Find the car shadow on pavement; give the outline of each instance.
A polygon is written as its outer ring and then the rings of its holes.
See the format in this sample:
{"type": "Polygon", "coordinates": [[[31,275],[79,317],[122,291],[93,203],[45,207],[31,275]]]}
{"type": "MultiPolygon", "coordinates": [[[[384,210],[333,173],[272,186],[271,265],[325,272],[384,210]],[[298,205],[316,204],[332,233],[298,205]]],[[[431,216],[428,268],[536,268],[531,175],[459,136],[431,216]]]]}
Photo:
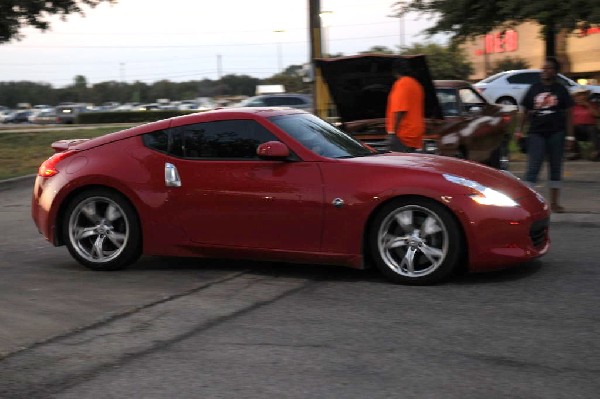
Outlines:
{"type": "MultiPolygon", "coordinates": [[[[243,272],[254,275],[274,277],[297,278],[324,281],[351,282],[361,282],[392,284],[382,276],[376,268],[361,270],[332,265],[310,264],[304,264],[240,260],[231,260],[200,258],[154,257],[145,257],[127,269],[132,271],[139,270],[173,271],[180,270],[192,270],[216,272],[243,272]]],[[[542,261],[535,260],[502,270],[479,273],[461,273],[453,276],[442,284],[469,285],[508,282],[526,278],[538,272],[542,266],[542,261]]]]}
{"type": "Polygon", "coordinates": [[[540,260],[534,260],[509,267],[505,269],[493,271],[476,273],[469,273],[458,275],[448,281],[449,284],[464,285],[473,285],[508,282],[527,278],[536,273],[543,267],[543,262],[540,260]]]}
{"type": "Polygon", "coordinates": [[[216,272],[244,272],[250,274],[274,277],[297,278],[316,280],[345,281],[356,281],[387,282],[375,269],[359,270],[340,266],[319,264],[308,264],[243,260],[234,260],[199,258],[153,257],[144,257],[135,264],[129,267],[128,270],[157,270],[161,271],[176,270],[192,270],[216,272]]]}

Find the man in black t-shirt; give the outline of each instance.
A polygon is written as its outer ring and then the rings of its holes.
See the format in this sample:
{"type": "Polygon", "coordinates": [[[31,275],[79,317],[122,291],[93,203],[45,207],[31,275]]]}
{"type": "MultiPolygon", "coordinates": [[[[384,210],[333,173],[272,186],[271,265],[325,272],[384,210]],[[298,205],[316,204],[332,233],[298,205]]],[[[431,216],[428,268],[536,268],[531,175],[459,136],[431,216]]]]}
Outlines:
{"type": "Polygon", "coordinates": [[[529,122],[527,145],[528,163],[524,179],[531,187],[535,185],[544,160],[547,155],[549,163],[549,183],[551,198],[551,208],[553,212],[561,213],[565,211],[559,203],[565,142],[565,133],[568,140],[573,140],[573,130],[570,109],[574,104],[572,99],[567,89],[557,81],[557,75],[560,69],[560,65],[556,59],[548,57],[542,69],[541,81],[532,85],[525,95],[521,103],[525,110],[519,129],[514,133],[517,139],[522,137],[522,132],[525,122],[529,122]]]}

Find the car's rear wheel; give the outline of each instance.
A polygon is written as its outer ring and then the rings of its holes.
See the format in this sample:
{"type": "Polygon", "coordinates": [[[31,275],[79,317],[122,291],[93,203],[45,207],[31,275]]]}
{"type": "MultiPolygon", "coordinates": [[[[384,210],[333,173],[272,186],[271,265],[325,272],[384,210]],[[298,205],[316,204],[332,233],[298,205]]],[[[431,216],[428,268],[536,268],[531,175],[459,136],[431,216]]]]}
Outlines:
{"type": "Polygon", "coordinates": [[[517,101],[514,98],[505,96],[500,98],[496,101],[497,104],[508,105],[517,105],[517,101]]]}
{"type": "Polygon", "coordinates": [[[374,219],[369,235],[369,245],[374,263],[386,277],[396,283],[411,284],[431,284],[439,282],[445,279],[452,273],[459,261],[463,245],[462,233],[452,214],[442,205],[431,200],[418,197],[412,197],[396,200],[384,206],[374,219]]]}
{"type": "Polygon", "coordinates": [[[80,263],[93,270],[119,270],[136,261],[141,254],[142,243],[139,219],[133,206],[121,195],[113,191],[102,189],[93,189],[79,194],[71,201],[66,210],[63,225],[63,235],[67,247],[72,256],[80,263]]]}

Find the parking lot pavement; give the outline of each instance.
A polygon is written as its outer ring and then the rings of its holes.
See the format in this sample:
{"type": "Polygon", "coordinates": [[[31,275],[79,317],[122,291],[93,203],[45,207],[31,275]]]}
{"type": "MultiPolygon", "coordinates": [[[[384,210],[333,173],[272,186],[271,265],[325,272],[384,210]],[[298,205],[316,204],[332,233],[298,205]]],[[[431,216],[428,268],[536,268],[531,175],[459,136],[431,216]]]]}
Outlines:
{"type": "MultiPolygon", "coordinates": [[[[563,188],[561,192],[561,204],[567,209],[565,214],[552,214],[551,218],[552,222],[592,223],[596,224],[600,223],[600,163],[584,160],[566,161],[564,165],[564,175],[563,188]]],[[[0,181],[0,190],[8,188],[12,185],[19,184],[26,184],[30,182],[33,186],[34,175],[27,176],[0,181]]],[[[511,161],[509,171],[518,177],[522,179],[526,165],[526,161],[511,161]]],[[[549,199],[549,190],[546,183],[546,168],[540,174],[540,181],[536,188],[545,198],[549,199]]]]}
{"type": "MultiPolygon", "coordinates": [[[[579,160],[575,161],[566,161],[564,165],[564,174],[563,187],[561,191],[561,204],[566,208],[566,213],[562,214],[552,214],[551,219],[554,222],[599,223],[600,223],[600,163],[584,160],[579,160]]],[[[540,175],[540,181],[536,188],[546,199],[549,199],[549,190],[547,183],[546,164],[540,175]]],[[[526,162],[522,161],[512,161],[509,170],[518,177],[522,179],[526,166],[526,162]]]]}

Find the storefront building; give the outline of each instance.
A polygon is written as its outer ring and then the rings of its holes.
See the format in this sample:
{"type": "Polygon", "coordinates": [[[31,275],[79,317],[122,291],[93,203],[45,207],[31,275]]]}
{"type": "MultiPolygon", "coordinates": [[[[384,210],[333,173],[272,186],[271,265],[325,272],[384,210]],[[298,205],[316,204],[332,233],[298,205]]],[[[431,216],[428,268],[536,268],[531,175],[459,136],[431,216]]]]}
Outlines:
{"type": "MultiPolygon", "coordinates": [[[[508,57],[522,59],[528,63],[531,68],[540,69],[545,59],[545,46],[541,30],[541,26],[535,23],[524,23],[512,29],[494,31],[486,35],[467,41],[464,45],[465,53],[473,65],[474,71],[469,80],[477,81],[490,75],[494,65],[498,62],[508,57]]],[[[584,84],[600,84],[600,27],[593,27],[583,31],[577,31],[569,33],[564,32],[557,35],[556,42],[556,54],[562,65],[562,73],[584,84]]]]}

